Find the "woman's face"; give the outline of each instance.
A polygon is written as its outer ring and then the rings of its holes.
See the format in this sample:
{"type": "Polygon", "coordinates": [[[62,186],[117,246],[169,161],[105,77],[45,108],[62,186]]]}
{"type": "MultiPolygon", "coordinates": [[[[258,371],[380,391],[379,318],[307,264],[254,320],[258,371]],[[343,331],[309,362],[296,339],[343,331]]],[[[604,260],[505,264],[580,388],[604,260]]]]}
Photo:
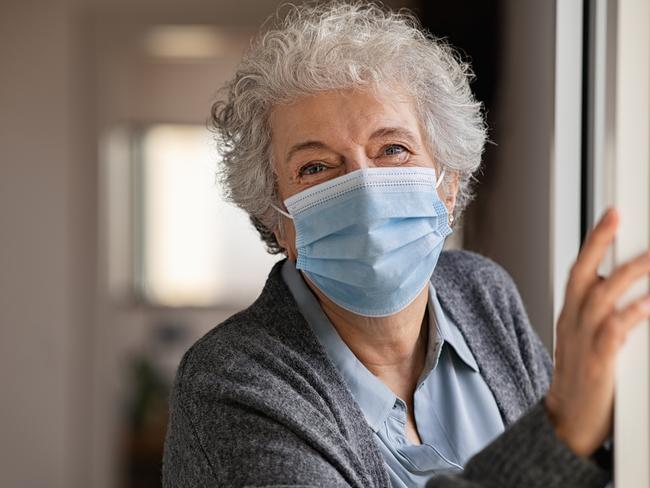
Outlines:
{"type": "MultiPolygon", "coordinates": [[[[277,176],[280,195],[283,200],[312,186],[361,168],[405,166],[433,167],[439,175],[441,170],[425,146],[424,139],[411,99],[388,91],[380,93],[351,89],[325,92],[315,95],[301,98],[290,104],[275,107],[272,112],[270,122],[272,134],[271,138],[274,166],[277,176]]],[[[277,241],[286,249],[289,259],[296,260],[295,231],[291,220],[283,217],[283,232],[275,230],[277,241]]],[[[457,178],[452,178],[451,193],[445,196],[442,184],[438,189],[441,200],[447,205],[449,213],[453,208],[457,186],[457,178]]]]}

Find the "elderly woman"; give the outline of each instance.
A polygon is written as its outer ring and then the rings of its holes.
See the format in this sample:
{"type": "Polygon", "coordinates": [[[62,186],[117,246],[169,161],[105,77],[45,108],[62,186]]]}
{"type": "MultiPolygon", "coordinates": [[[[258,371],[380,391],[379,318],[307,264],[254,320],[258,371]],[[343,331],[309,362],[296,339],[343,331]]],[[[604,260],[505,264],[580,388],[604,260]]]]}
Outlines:
{"type": "Polygon", "coordinates": [[[223,153],[223,179],[233,201],[247,211],[270,251],[287,255],[272,270],[258,300],[202,337],[183,357],[171,397],[171,415],[165,450],[163,480],[166,487],[220,486],[435,487],[601,487],[610,479],[605,445],[612,429],[614,361],[628,330],[650,315],[648,297],[619,310],[614,304],[633,282],[650,272],[650,258],[644,254],[602,279],[595,273],[616,231],[618,216],[612,208],[589,235],[573,267],[559,321],[556,367],[531,327],[516,287],[504,269],[489,259],[467,251],[440,251],[471,196],[471,178],[479,165],[486,134],[480,106],[469,91],[467,66],[458,61],[449,47],[423,33],[411,17],[367,5],[330,4],[325,6],[291,7],[283,20],[256,39],[230,84],[227,99],[213,105],[213,121],[223,153]]]}

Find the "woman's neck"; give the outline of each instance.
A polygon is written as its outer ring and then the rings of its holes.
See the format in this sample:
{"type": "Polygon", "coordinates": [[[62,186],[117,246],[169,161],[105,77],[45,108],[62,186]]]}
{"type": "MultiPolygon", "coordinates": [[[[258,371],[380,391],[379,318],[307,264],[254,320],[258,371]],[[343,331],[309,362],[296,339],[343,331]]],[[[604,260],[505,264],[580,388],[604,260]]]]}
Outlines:
{"type": "Polygon", "coordinates": [[[428,339],[428,330],[426,314],[429,287],[425,286],[415,300],[404,309],[393,315],[385,317],[368,317],[357,315],[338,306],[326,296],[303,275],[304,280],[317,297],[323,310],[343,340],[364,366],[382,381],[398,396],[409,403],[415,389],[416,384],[424,366],[428,339]]]}

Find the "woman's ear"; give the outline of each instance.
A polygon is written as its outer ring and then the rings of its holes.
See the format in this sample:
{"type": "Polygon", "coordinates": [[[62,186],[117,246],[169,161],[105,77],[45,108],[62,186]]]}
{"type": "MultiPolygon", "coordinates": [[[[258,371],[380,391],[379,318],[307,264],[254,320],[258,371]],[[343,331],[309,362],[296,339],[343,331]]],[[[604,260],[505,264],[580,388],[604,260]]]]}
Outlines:
{"type": "Polygon", "coordinates": [[[445,194],[444,195],[444,202],[449,214],[452,215],[456,202],[456,198],[459,187],[460,175],[458,171],[450,171],[443,184],[445,194]]]}
{"type": "Polygon", "coordinates": [[[295,231],[292,224],[288,225],[286,223],[284,217],[280,217],[278,223],[273,232],[279,245],[283,248],[285,254],[289,260],[296,261],[297,255],[295,248],[295,231]]]}

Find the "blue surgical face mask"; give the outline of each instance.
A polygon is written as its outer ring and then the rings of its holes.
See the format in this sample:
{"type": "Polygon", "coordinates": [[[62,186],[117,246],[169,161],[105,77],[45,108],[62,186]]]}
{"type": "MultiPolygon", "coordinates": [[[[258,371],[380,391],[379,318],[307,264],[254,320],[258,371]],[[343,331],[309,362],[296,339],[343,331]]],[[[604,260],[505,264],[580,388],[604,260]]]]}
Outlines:
{"type": "Polygon", "coordinates": [[[443,178],[444,171],[436,181],[435,169],[420,167],[392,167],[360,169],[309,188],[283,201],[289,213],[275,207],[280,212],[294,220],[297,255],[296,269],[301,269],[313,284],[337,305],[359,315],[377,317],[393,315],[408,306],[420,293],[431,277],[446,238],[452,231],[448,224],[448,213],[436,190],[443,178]]]}

